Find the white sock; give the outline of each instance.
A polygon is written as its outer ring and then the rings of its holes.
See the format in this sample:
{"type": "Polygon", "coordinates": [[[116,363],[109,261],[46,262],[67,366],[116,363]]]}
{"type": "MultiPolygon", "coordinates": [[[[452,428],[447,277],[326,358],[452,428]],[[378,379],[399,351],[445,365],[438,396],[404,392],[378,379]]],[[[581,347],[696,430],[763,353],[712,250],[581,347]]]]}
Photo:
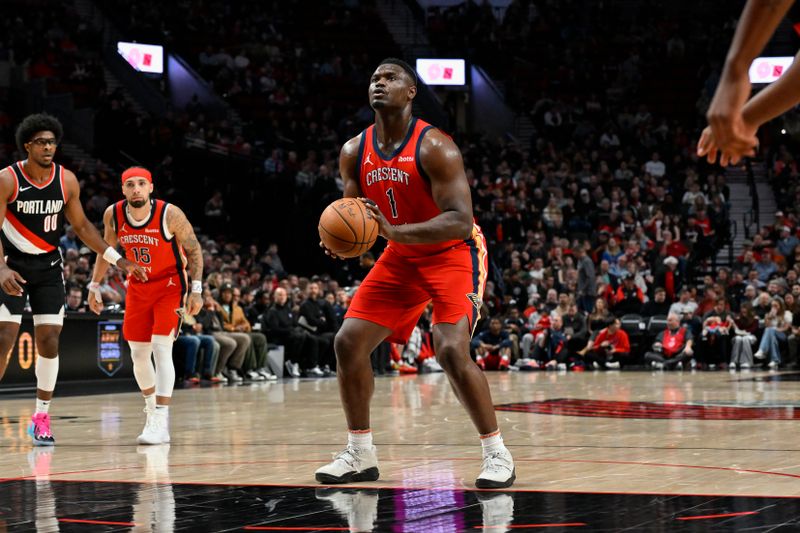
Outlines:
{"type": "Polygon", "coordinates": [[[155,410],[156,408],[156,411],[161,413],[166,414],[169,412],[169,406],[167,405],[156,405],[155,410]]]}
{"type": "Polygon", "coordinates": [[[36,413],[48,413],[49,411],[50,400],[42,400],[37,398],[36,403],[36,413]]]}
{"type": "Polygon", "coordinates": [[[371,449],[373,442],[371,429],[366,430],[348,431],[348,447],[367,449],[371,449]]]}
{"type": "Polygon", "coordinates": [[[152,411],[156,409],[156,398],[154,393],[143,397],[144,398],[147,411],[152,411]]]}
{"type": "Polygon", "coordinates": [[[490,453],[502,450],[504,447],[502,436],[499,429],[491,433],[480,436],[483,454],[484,456],[490,453]]]}
{"type": "Polygon", "coordinates": [[[52,392],[55,387],[57,379],[59,367],[59,358],[57,355],[53,358],[46,358],[39,355],[36,360],[35,374],[37,378],[37,388],[43,391],[52,392]]]}

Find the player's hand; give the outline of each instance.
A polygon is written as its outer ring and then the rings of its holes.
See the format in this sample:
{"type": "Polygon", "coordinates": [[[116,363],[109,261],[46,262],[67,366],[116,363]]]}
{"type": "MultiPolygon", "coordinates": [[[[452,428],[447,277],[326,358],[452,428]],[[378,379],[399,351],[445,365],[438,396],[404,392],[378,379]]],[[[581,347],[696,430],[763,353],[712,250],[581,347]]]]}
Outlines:
{"type": "Polygon", "coordinates": [[[722,156],[720,164],[725,166],[729,163],[736,164],[744,156],[753,152],[758,143],[755,132],[746,126],[742,114],[742,110],[751,93],[751,86],[746,72],[742,75],[727,75],[719,83],[706,115],[712,132],[722,156]]]}
{"type": "Polygon", "coordinates": [[[390,223],[382,213],[375,202],[366,198],[360,197],[359,200],[363,201],[373,218],[378,222],[379,228],[379,234],[388,240],[395,240],[394,238],[396,234],[396,226],[390,223]]]}
{"type": "Polygon", "coordinates": [[[191,292],[187,300],[186,305],[186,313],[191,316],[194,316],[198,314],[202,307],[202,298],[200,293],[191,292]]]}
{"type": "Polygon", "coordinates": [[[98,315],[104,310],[104,306],[100,292],[95,290],[89,290],[87,299],[89,307],[91,311],[98,315]]]}
{"type": "MultiPolygon", "coordinates": [[[[734,154],[730,152],[723,152],[720,148],[713,133],[712,129],[709,125],[703,131],[697,146],[697,155],[700,157],[706,157],[707,162],[711,164],[716,163],[717,156],[720,155],[720,165],[725,166],[738,163],[742,156],[755,157],[757,147],[753,147],[746,152],[741,154],[734,154]]],[[[751,125],[745,124],[745,132],[754,136],[757,129],[751,125]]]]}
{"type": "Polygon", "coordinates": [[[319,245],[327,255],[328,255],[334,259],[344,259],[336,254],[330,250],[324,245],[322,241],[321,242],[320,240],[319,245]]]}
{"type": "Polygon", "coordinates": [[[19,284],[25,284],[26,280],[17,272],[6,265],[0,268],[0,287],[8,294],[12,296],[22,296],[23,292],[23,287],[19,284]]]}
{"type": "Polygon", "coordinates": [[[142,282],[146,282],[148,278],[147,279],[147,274],[144,268],[122,257],[117,261],[116,266],[127,273],[129,275],[133,275],[137,279],[142,282]]]}

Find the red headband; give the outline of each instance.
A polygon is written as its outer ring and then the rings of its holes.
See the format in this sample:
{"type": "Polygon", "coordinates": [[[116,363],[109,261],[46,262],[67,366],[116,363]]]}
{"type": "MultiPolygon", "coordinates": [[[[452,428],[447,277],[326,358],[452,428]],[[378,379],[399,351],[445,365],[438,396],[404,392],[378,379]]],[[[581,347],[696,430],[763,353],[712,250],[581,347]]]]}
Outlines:
{"type": "Polygon", "coordinates": [[[121,179],[123,186],[125,181],[131,178],[143,178],[152,184],[152,177],[150,171],[142,167],[130,167],[123,172],[121,179]]]}

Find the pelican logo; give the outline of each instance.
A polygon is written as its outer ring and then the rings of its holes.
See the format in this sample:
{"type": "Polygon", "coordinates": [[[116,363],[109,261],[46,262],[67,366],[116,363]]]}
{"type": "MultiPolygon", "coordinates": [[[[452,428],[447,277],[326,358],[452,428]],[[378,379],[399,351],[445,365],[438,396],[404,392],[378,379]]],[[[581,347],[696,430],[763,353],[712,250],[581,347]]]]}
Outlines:
{"type": "Polygon", "coordinates": [[[471,302],[473,306],[477,309],[480,309],[481,305],[481,300],[478,294],[474,293],[467,293],[466,296],[471,302]]]}
{"type": "Polygon", "coordinates": [[[374,164],[370,159],[371,157],[371,153],[368,153],[366,158],[364,162],[364,166],[369,163],[369,164],[374,166],[374,164]]]}

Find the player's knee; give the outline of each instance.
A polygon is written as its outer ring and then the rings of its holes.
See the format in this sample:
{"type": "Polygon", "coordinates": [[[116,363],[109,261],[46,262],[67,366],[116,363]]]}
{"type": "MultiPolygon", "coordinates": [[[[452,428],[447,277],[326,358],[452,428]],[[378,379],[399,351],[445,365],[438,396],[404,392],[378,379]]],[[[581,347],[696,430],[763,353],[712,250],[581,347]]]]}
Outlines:
{"type": "Polygon", "coordinates": [[[47,334],[38,335],[36,339],[37,348],[40,355],[47,358],[55,357],[58,353],[59,335],[47,333],[47,334]]]}
{"type": "Polygon", "coordinates": [[[355,359],[359,351],[359,343],[357,337],[342,329],[336,335],[334,339],[334,349],[336,356],[338,365],[346,365],[355,359]]]}
{"type": "Polygon", "coordinates": [[[438,346],[436,348],[436,358],[439,363],[446,372],[456,371],[461,366],[465,364],[468,360],[468,350],[465,349],[457,343],[449,342],[443,342],[438,346]]]}

